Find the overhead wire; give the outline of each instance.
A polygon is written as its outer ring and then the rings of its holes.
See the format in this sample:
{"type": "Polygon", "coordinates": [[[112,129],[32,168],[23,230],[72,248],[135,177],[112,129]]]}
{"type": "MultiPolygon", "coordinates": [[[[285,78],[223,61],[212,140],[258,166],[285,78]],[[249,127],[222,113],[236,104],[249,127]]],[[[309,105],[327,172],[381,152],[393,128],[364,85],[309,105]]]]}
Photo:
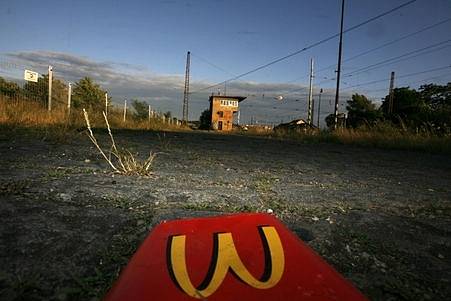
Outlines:
{"type": "MultiPolygon", "coordinates": [[[[426,78],[417,81],[409,82],[402,85],[405,86],[410,86],[414,84],[427,82],[428,81],[442,78],[446,76],[447,77],[451,76],[451,73],[448,72],[448,73],[443,74],[426,78]]],[[[381,88],[379,89],[364,89],[363,91],[366,93],[372,93],[382,91],[386,91],[389,89],[385,88],[381,88]]]]}
{"type": "Polygon", "coordinates": [[[408,86],[419,83],[422,83],[433,80],[440,79],[444,77],[450,77],[451,75],[451,73],[445,73],[440,75],[431,77],[417,81],[407,83],[406,85],[408,86]]]}
{"type": "MultiPolygon", "coordinates": [[[[451,18],[448,18],[435,23],[422,28],[414,32],[405,35],[375,47],[364,51],[358,54],[348,58],[344,59],[343,62],[348,62],[373,52],[394,44],[401,41],[418,34],[434,28],[451,21],[451,18]]],[[[336,67],[336,64],[333,64],[326,67],[320,69],[316,71],[316,75],[326,70],[336,67]]],[[[301,79],[310,77],[306,75],[289,81],[285,84],[293,83],[301,79]]],[[[336,80],[336,78],[329,78],[325,77],[324,80],[315,85],[321,85],[321,84],[332,80],[336,80]]],[[[298,91],[304,89],[302,88],[298,89],[294,89],[283,95],[291,94],[298,91]]],[[[443,48],[433,50],[436,51],[443,48]]]]}
{"type": "MultiPolygon", "coordinates": [[[[451,45],[446,45],[442,47],[428,51],[424,51],[451,42],[451,39],[447,39],[449,40],[442,41],[429,46],[414,50],[404,54],[384,60],[380,62],[369,65],[347,73],[343,74],[343,77],[348,77],[365,72],[376,69],[380,67],[396,63],[407,59],[411,59],[423,55],[433,52],[438,51],[451,46],[451,45]],[[423,52],[416,55],[412,56],[411,55],[419,52],[423,52]]],[[[336,80],[336,78],[328,78],[314,85],[317,86],[331,81],[336,80]]],[[[288,95],[304,89],[305,88],[298,88],[300,89],[295,89],[283,95],[288,95]]]]}
{"type": "MultiPolygon", "coordinates": [[[[348,62],[355,59],[383,48],[401,41],[418,34],[434,28],[451,21],[451,17],[446,19],[442,20],[433,24],[422,28],[416,31],[400,37],[373,48],[364,51],[356,55],[349,58],[345,58],[343,62],[348,62]]],[[[407,59],[413,58],[422,55],[432,52],[440,50],[450,46],[447,46],[436,49],[408,58],[407,59]]],[[[322,68],[316,71],[316,74],[329,69],[335,67],[335,64],[322,68]]],[[[285,83],[292,83],[304,78],[308,78],[309,75],[306,75],[287,82],[285,83]]],[[[315,84],[318,85],[329,81],[336,80],[336,78],[326,78],[322,82],[315,84]]],[[[298,89],[295,89],[284,94],[285,95],[293,93],[304,89],[302,88],[298,89]]],[[[348,75],[351,73],[353,72],[349,72],[348,75]]],[[[419,49],[415,51],[420,51],[419,49]]],[[[395,62],[402,61],[399,60],[395,62]]],[[[392,58],[393,60],[396,58],[392,58]]]]}
{"type": "Polygon", "coordinates": [[[219,70],[231,76],[235,76],[234,74],[215,64],[204,58],[203,58],[196,54],[192,52],[191,51],[191,56],[198,59],[203,62],[218,70],[219,70]]]}
{"type": "Polygon", "coordinates": [[[375,69],[375,68],[390,62],[406,57],[416,53],[420,52],[439,46],[446,44],[450,42],[451,42],[451,39],[447,39],[438,43],[433,44],[425,47],[408,52],[401,55],[378,62],[358,69],[351,72],[345,73],[343,76],[359,74],[363,72],[367,72],[367,71],[375,69]]]}
{"type": "MultiPolygon", "coordinates": [[[[378,68],[380,66],[387,65],[388,62],[395,61],[392,63],[396,63],[402,61],[401,57],[402,58],[431,48],[436,47],[451,41],[451,40],[448,40],[435,44],[419,49],[413,51],[381,62],[368,66],[360,68],[356,71],[349,72],[344,74],[344,76],[351,76],[355,73],[356,74],[364,72],[378,68]]],[[[376,47],[365,51],[359,54],[344,60],[344,62],[349,61],[385,47],[393,44],[420,33],[436,27],[448,22],[451,21],[451,18],[447,18],[431,25],[425,27],[421,29],[403,36],[394,40],[388,42],[376,47]]],[[[450,45],[445,46],[413,56],[406,58],[407,59],[413,58],[449,47],[450,45]]],[[[283,95],[291,94],[306,88],[300,88],[292,90],[287,93],[283,93],[283,95]]],[[[335,78],[325,78],[327,79],[315,85],[317,85],[337,79],[335,78]]],[[[318,70],[317,72],[323,71],[335,66],[336,65],[332,65],[318,70]]],[[[291,81],[285,83],[287,84],[294,82],[302,78],[305,78],[309,76],[304,76],[291,81]]]]}
{"type": "MultiPolygon", "coordinates": [[[[438,48],[423,52],[416,55],[411,56],[398,59],[397,59],[392,62],[381,64],[379,65],[363,71],[361,72],[365,72],[389,65],[395,64],[403,61],[408,60],[415,58],[441,50],[446,48],[451,47],[451,43],[450,45],[446,45],[438,48]]],[[[352,74],[349,75],[352,76],[352,74]]]]}
{"type": "MultiPolygon", "coordinates": [[[[305,47],[282,57],[281,57],[243,73],[216,84],[190,92],[190,94],[194,94],[203,91],[208,90],[215,87],[220,86],[228,82],[233,81],[263,69],[306,51],[320,45],[325,43],[339,36],[341,34],[337,33],[305,47]]],[[[389,10],[382,13],[364,21],[347,29],[342,32],[347,33],[363,26],[387,15],[416,2],[418,0],[410,0],[389,10]]]]}
{"type": "MultiPolygon", "coordinates": [[[[364,51],[358,54],[348,58],[344,58],[343,62],[348,62],[355,59],[381,49],[394,44],[401,41],[418,34],[434,28],[451,21],[451,18],[448,18],[433,24],[425,27],[416,31],[400,37],[396,39],[390,41],[383,44],[370,49],[364,51]]],[[[325,70],[332,68],[336,66],[337,65],[333,64],[326,67],[317,70],[317,74],[325,70]]]]}
{"type": "MultiPolygon", "coordinates": [[[[413,76],[426,73],[442,70],[446,69],[451,68],[451,64],[446,66],[421,71],[408,74],[399,76],[397,76],[397,79],[413,76]]],[[[387,78],[383,78],[385,79],[376,80],[364,83],[353,85],[342,89],[344,90],[351,89],[351,88],[369,85],[389,80],[387,78]]]]}

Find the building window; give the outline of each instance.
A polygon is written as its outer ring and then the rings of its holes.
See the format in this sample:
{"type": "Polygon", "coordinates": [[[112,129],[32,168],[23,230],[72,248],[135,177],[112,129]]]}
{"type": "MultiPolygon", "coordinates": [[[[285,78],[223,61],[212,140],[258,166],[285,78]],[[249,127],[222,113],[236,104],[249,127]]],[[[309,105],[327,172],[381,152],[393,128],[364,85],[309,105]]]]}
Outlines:
{"type": "Polygon", "coordinates": [[[218,113],[219,117],[223,118],[224,116],[224,112],[223,111],[219,111],[218,113]]]}
{"type": "Polygon", "coordinates": [[[238,107],[238,101],[232,100],[220,100],[220,106],[227,106],[238,107]]]}

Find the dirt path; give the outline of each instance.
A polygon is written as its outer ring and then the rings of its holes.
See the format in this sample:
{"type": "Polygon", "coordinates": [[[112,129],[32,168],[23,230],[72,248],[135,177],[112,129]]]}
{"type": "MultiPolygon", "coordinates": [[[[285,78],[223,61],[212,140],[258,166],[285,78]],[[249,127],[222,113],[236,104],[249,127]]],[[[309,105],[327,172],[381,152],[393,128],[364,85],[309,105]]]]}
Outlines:
{"type": "MultiPolygon", "coordinates": [[[[150,149],[159,151],[154,168],[154,176],[147,178],[112,175],[84,134],[74,133],[74,137],[63,142],[48,141],[21,134],[0,133],[0,219],[0,300],[98,300],[151,228],[161,220],[183,217],[212,215],[234,212],[271,210],[316,251],[373,300],[445,300],[451,297],[451,157],[412,152],[381,150],[329,144],[305,144],[297,142],[203,133],[166,133],[121,131],[115,135],[119,145],[126,145],[144,156],[150,149]]],[[[101,142],[107,140],[105,133],[100,133],[101,142]]]]}

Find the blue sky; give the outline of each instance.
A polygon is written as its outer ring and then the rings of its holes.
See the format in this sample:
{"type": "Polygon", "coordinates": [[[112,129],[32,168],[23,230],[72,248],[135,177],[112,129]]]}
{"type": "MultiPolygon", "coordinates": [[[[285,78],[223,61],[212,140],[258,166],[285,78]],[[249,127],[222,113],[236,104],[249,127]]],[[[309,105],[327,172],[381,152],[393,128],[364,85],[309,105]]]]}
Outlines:
{"type": "MultiPolygon", "coordinates": [[[[103,1],[29,1],[3,2],[0,9],[0,32],[4,42],[0,44],[1,61],[18,60],[24,65],[38,57],[41,64],[47,59],[52,64],[69,60],[71,68],[61,69],[61,76],[68,81],[76,80],[75,75],[79,76],[94,71],[86,67],[70,73],[85,63],[101,71],[103,66],[120,77],[102,78],[102,72],[96,75],[86,74],[99,80],[117,99],[138,97],[147,101],[161,111],[170,110],[180,117],[184,68],[187,50],[192,52],[191,78],[193,90],[219,82],[302,48],[338,32],[341,0],[308,1],[231,0],[103,1]],[[204,61],[212,63],[220,68],[213,67],[204,61]],[[124,77],[131,82],[124,83],[124,77]]],[[[378,101],[387,93],[389,73],[394,70],[399,76],[451,65],[451,42],[444,42],[451,39],[451,22],[446,22],[421,33],[343,64],[343,103],[352,92],[361,92],[378,101]],[[365,72],[351,74],[355,70],[442,42],[438,47],[429,48],[416,57],[393,63],[365,72]],[[384,78],[388,81],[369,85],[362,84],[384,78]]],[[[249,119],[253,114],[263,121],[274,122],[297,116],[305,117],[305,90],[310,58],[314,57],[316,70],[336,64],[337,58],[338,38],[229,84],[228,93],[251,95],[243,104],[243,120],[249,119]],[[272,97],[286,94],[286,102],[277,102],[272,97]],[[286,92],[297,88],[301,89],[298,94],[286,92]]],[[[451,17],[451,0],[418,0],[412,4],[349,33],[344,36],[344,59],[351,57],[451,17]]],[[[403,3],[408,0],[346,0],[345,28],[355,25],[403,3]]],[[[397,86],[409,85],[415,88],[426,79],[440,83],[451,81],[451,68],[402,78],[396,81],[397,86]]],[[[334,67],[315,74],[315,92],[324,87],[326,100],[333,92],[334,67]]],[[[217,88],[192,96],[190,118],[195,120],[205,106],[207,95],[217,88]]],[[[330,109],[327,99],[322,114],[327,114],[330,109]]],[[[0,69],[0,76],[7,71],[0,69]]]]}

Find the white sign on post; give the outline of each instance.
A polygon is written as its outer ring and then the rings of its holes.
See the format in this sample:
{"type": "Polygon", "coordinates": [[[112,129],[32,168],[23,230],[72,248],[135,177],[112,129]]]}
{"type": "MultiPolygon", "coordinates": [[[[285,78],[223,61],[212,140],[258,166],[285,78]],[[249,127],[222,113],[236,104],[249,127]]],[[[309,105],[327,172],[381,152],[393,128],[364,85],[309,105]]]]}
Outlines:
{"type": "Polygon", "coordinates": [[[25,70],[24,75],[24,79],[28,81],[34,82],[38,82],[38,78],[39,74],[36,72],[29,70],[25,70]]]}

